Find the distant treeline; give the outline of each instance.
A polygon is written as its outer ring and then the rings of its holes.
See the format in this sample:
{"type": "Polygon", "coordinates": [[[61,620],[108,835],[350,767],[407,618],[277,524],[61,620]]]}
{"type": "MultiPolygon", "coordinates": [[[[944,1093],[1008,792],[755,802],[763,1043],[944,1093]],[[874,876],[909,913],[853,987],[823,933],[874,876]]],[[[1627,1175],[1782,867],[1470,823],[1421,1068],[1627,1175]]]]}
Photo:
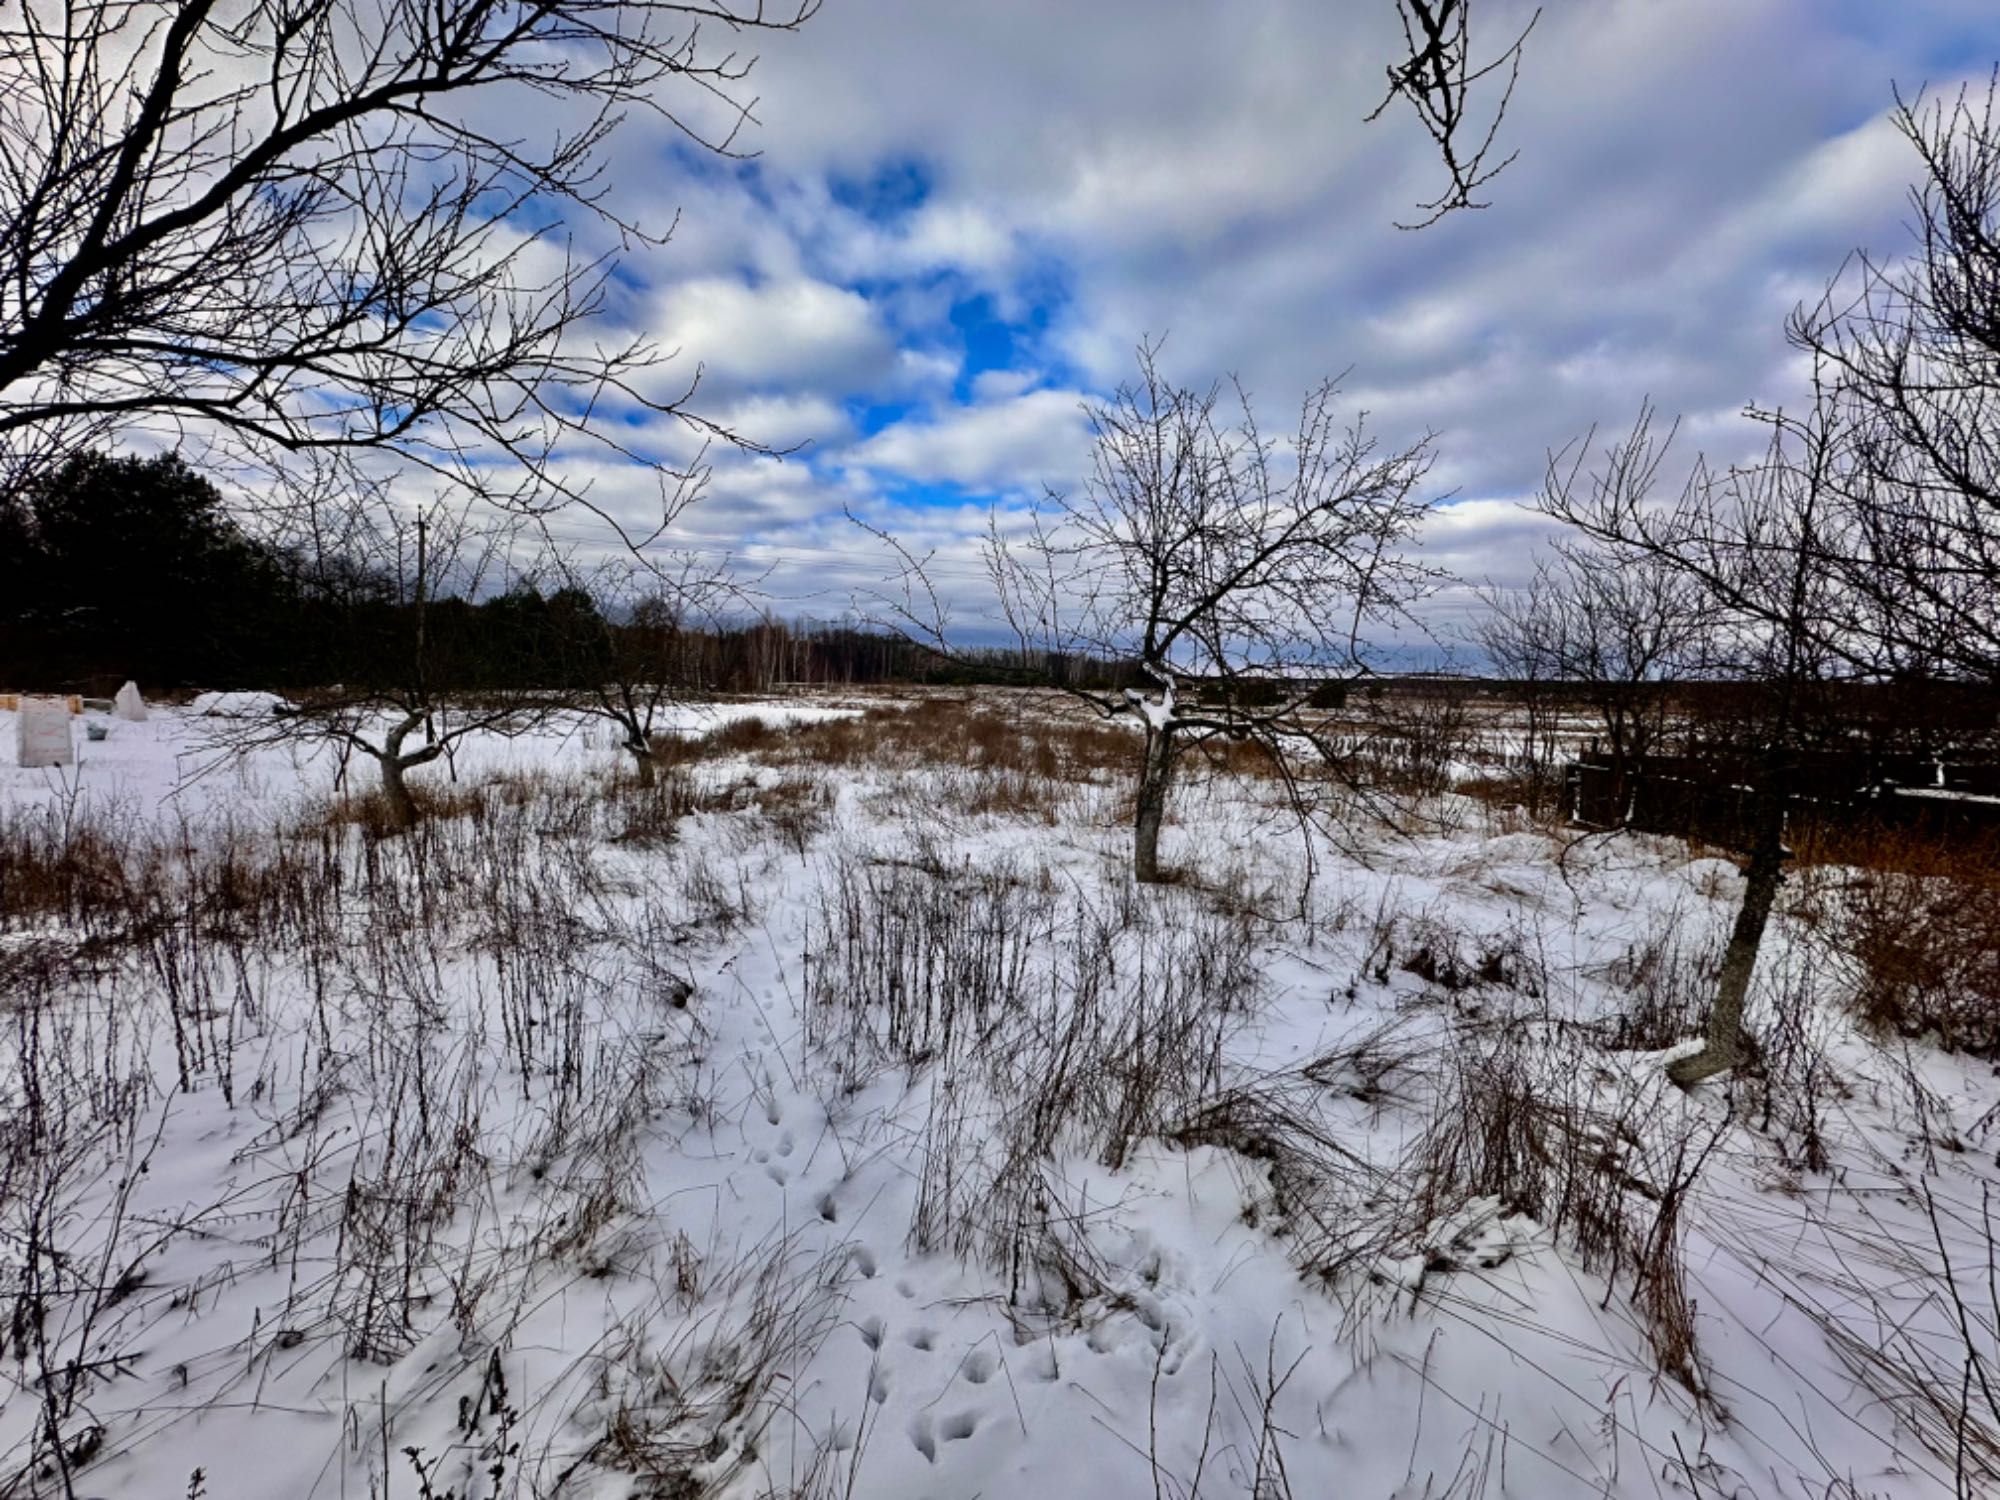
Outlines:
{"type": "Polygon", "coordinates": [[[109,693],[129,677],[155,693],[199,687],[252,686],[288,691],[399,679],[419,669],[443,691],[559,689],[631,660],[627,637],[643,634],[661,665],[693,691],[762,693],[784,684],[999,683],[1056,679],[1097,687],[1137,684],[1131,664],[1090,658],[1023,660],[1018,652],[973,649],[948,660],[892,633],[847,623],[799,623],[752,615],[663,622],[660,602],[602,602],[584,588],[522,585],[480,598],[432,597],[419,609],[413,580],[366,560],[272,545],[239,528],[214,484],[173,454],[146,459],[84,453],[33,488],[0,498],[0,689],[109,693]]]}
{"type": "MultiPolygon", "coordinates": [[[[432,598],[419,610],[411,565],[274,545],[242,530],[212,482],[174,455],[143,459],[83,453],[35,488],[0,496],[0,689],[108,694],[130,677],[150,692],[236,686],[298,692],[335,685],[401,684],[419,670],[439,692],[554,690],[654,667],[695,693],[763,693],[787,685],[1063,683],[1109,689],[1146,686],[1134,662],[1086,656],[1029,658],[1005,649],[962,650],[947,659],[895,634],[852,622],[797,622],[753,615],[681,617],[666,598],[597,599],[587,588],[518,586],[475,598],[432,598]]],[[[1769,687],[1739,682],[1537,683],[1419,674],[1347,684],[1253,679],[1191,691],[1196,698],[1225,691],[1250,707],[1309,691],[1314,707],[1396,718],[1398,702],[1519,704],[1533,696],[1576,726],[1637,716],[1657,721],[1646,748],[1701,756],[1732,752],[1766,712],[1769,687]]],[[[1929,679],[1877,684],[1818,684],[1823,735],[1907,749],[1993,741],[2000,700],[1990,687],[1929,679]]]]}

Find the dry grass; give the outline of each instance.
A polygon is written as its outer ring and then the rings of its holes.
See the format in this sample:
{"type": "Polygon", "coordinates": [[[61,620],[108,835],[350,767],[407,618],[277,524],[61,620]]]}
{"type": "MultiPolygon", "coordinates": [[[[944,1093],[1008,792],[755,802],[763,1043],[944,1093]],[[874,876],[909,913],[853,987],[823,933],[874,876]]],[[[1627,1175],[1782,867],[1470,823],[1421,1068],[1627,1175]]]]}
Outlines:
{"type": "Polygon", "coordinates": [[[1729,1127],[1689,1115],[1676,1129],[1661,1131],[1652,1117],[1661,1109],[1657,1092],[1629,1086],[1607,1098],[1594,1083],[1583,1039],[1530,1023],[1454,1028],[1442,1055],[1443,1069],[1429,1124],[1405,1168],[1412,1186],[1407,1223],[1424,1248],[1427,1272],[1490,1264],[1505,1251],[1479,1232],[1497,1214],[1524,1214],[1573,1245],[1585,1265],[1614,1281],[1623,1276],[1661,1368],[1699,1398],[1709,1399],[1700,1369],[1684,1259],[1685,1207],[1704,1165],[1729,1127]]]}
{"type": "MultiPolygon", "coordinates": [[[[1989,840],[1951,841],[1928,835],[1875,831],[1862,846],[1850,839],[1838,850],[1861,868],[1811,870],[1798,909],[1841,965],[1853,1008],[1865,1023],[1889,1035],[1935,1038],[1940,1046],[1986,1057],[2000,1057],[2000,846],[1989,840]]],[[[1823,847],[1814,853],[1822,860],[1837,851],[1823,847]]]]}
{"type": "Polygon", "coordinates": [[[734,720],[701,737],[673,747],[670,763],[682,769],[721,759],[745,758],[756,764],[815,773],[929,773],[920,793],[931,810],[967,817],[1001,817],[1055,826],[1074,812],[1080,791],[1107,782],[1122,789],[1133,775],[1141,746],[1131,726],[1091,719],[1073,703],[1043,694],[925,694],[874,705],[851,717],[780,726],[753,717],[734,720]]]}
{"type": "Polygon", "coordinates": [[[684,756],[746,755],[779,763],[804,763],[824,767],[914,768],[947,766],[979,771],[1006,772],[1050,782],[1086,781],[1104,771],[1129,772],[1139,749],[1131,727],[1088,718],[1072,704],[1043,695],[984,693],[927,695],[871,707],[856,716],[778,727],[754,718],[737,719],[683,748],[684,756]]]}
{"type": "Polygon", "coordinates": [[[41,810],[0,809],[0,914],[11,924],[25,925],[46,921],[87,928],[132,898],[135,884],[146,877],[127,860],[120,819],[77,817],[74,809],[53,805],[41,810]]]}

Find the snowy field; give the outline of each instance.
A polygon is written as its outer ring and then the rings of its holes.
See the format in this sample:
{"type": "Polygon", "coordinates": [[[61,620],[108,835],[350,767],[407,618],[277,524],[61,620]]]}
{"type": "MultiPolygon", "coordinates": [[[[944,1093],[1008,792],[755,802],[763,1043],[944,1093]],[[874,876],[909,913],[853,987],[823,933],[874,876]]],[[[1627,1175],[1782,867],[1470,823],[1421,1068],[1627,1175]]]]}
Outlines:
{"type": "Polygon", "coordinates": [[[1176,884],[1129,881],[1130,770],[1119,734],[998,697],[882,705],[807,699],[690,713],[682,758],[649,789],[627,780],[612,735],[582,722],[467,749],[411,775],[434,805],[411,835],[373,838],[364,809],[370,766],[270,748],[232,760],[189,710],[117,725],[67,773],[0,769],[0,1237],[10,1296],[0,1495],[302,1497],[1270,1497],[1881,1497],[2000,1493],[1992,1218],[1999,1083],[1990,1064],[1857,1027],[1852,957],[1832,941],[1850,872],[1804,871],[1758,974],[1755,1071],[1685,1096],[1663,1082],[1661,1056],[1694,1029],[1740,884],[1734,866],[1664,839],[1575,837],[1459,797],[1360,811],[1311,848],[1249,768],[1192,770],[1176,788],[1164,847],[1176,884]]]}

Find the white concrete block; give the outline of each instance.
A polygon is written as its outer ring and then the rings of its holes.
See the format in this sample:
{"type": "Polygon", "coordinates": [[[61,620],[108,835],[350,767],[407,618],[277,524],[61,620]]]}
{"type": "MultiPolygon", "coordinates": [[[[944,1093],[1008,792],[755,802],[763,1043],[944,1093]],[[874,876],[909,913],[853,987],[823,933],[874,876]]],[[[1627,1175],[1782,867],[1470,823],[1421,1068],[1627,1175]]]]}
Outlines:
{"type": "Polygon", "coordinates": [[[66,766],[74,762],[71,716],[67,705],[62,699],[52,698],[22,697],[16,719],[18,764],[26,769],[66,766]]]}

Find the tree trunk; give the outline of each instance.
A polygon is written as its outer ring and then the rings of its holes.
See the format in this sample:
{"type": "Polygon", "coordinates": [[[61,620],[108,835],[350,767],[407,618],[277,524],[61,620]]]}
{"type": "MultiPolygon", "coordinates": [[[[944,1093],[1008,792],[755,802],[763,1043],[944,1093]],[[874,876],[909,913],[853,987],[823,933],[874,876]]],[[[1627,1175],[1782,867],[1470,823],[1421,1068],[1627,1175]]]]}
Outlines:
{"type": "Polygon", "coordinates": [[[636,784],[643,789],[650,789],[655,785],[656,779],[657,762],[650,746],[642,741],[632,741],[626,746],[634,758],[636,784]]]}
{"type": "Polygon", "coordinates": [[[402,832],[414,827],[417,821],[417,810],[404,776],[405,765],[399,756],[389,755],[380,758],[382,788],[386,806],[386,825],[391,831],[402,832]]]}
{"type": "Polygon", "coordinates": [[[414,827],[417,821],[417,810],[406,783],[404,774],[407,766],[434,758],[437,752],[433,746],[416,757],[404,758],[402,747],[410,733],[425,721],[423,713],[411,713],[386,733],[382,750],[377,757],[381,770],[382,787],[387,813],[386,825],[391,831],[402,832],[414,827]]]}
{"type": "Polygon", "coordinates": [[[1141,883],[1158,883],[1163,879],[1158,860],[1158,840],[1174,766],[1174,751],[1171,728],[1148,726],[1135,821],[1134,876],[1141,883]]]}
{"type": "Polygon", "coordinates": [[[1768,787],[1760,793],[1757,825],[1744,895],[1724,956],[1702,1051],[1676,1060],[1668,1068],[1669,1078],[1683,1089],[1736,1065],[1742,1058],[1742,1020],[1748,988],[1783,875],[1784,796],[1768,787]]]}

